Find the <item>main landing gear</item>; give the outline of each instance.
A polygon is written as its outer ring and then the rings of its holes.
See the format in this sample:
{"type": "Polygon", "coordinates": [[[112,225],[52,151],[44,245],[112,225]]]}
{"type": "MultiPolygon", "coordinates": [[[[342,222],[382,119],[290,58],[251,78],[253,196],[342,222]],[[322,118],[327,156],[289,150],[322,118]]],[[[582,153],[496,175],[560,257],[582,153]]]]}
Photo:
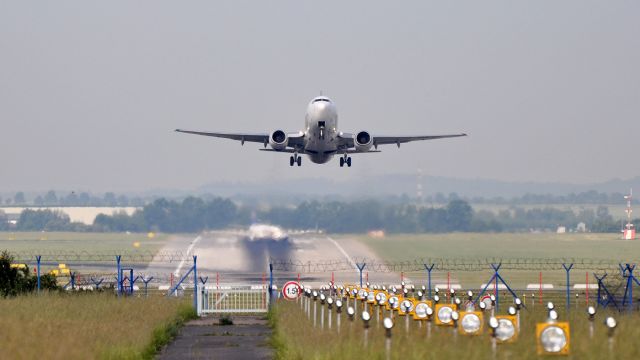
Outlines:
{"type": "Polygon", "coordinates": [[[301,166],[302,162],[302,158],[298,154],[294,154],[294,155],[290,157],[290,166],[294,166],[295,163],[297,166],[301,166]]]}
{"type": "Polygon", "coordinates": [[[347,154],[344,155],[344,156],[340,158],[340,167],[344,167],[345,163],[348,167],[351,167],[351,157],[347,156],[347,154]]]}

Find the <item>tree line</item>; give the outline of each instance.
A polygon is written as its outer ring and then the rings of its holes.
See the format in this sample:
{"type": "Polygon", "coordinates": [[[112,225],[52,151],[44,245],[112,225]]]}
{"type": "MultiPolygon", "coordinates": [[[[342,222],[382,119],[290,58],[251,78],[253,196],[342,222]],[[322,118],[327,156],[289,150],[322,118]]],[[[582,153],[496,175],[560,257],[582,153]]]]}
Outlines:
{"type": "Polygon", "coordinates": [[[14,229],[7,223],[5,214],[0,213],[0,230],[37,231],[58,231],[137,232],[156,231],[170,233],[195,232],[233,227],[246,227],[253,223],[269,223],[289,229],[317,229],[333,233],[351,233],[381,230],[391,233],[493,232],[554,231],[559,226],[575,229],[583,222],[588,232],[616,232],[620,230],[620,223],[615,221],[605,206],[600,206],[596,210],[584,209],[577,213],[552,207],[527,209],[515,206],[498,212],[484,210],[476,211],[467,201],[460,199],[451,200],[444,206],[418,206],[414,204],[388,204],[373,200],[363,200],[350,202],[332,201],[304,201],[295,206],[277,206],[266,209],[237,204],[229,199],[221,198],[204,199],[195,197],[188,197],[183,200],[158,199],[144,206],[130,215],[124,212],[119,212],[112,215],[98,215],[92,225],[71,222],[65,213],[48,209],[37,210],[27,209],[22,212],[14,229]]]}

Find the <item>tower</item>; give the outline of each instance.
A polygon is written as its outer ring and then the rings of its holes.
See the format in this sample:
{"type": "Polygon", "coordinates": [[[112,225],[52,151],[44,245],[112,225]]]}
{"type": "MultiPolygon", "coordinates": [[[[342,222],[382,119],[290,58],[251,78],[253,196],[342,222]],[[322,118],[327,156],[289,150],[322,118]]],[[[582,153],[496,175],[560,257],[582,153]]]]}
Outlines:
{"type": "Polygon", "coordinates": [[[632,194],[632,189],[630,189],[629,195],[624,196],[624,199],[627,200],[627,207],[625,211],[627,215],[627,223],[623,230],[623,240],[635,240],[635,230],[634,225],[631,221],[632,210],[631,206],[632,194]]]}

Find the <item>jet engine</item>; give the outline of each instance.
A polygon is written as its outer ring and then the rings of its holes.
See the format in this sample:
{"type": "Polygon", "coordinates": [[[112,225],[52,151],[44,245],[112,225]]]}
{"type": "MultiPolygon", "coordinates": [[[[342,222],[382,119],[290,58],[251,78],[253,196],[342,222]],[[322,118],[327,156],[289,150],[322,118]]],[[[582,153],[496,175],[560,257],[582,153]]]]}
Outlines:
{"type": "Polygon", "coordinates": [[[288,141],[288,137],[286,133],[284,131],[280,130],[275,130],[270,134],[269,141],[270,146],[275,150],[283,150],[287,147],[288,141]]]}
{"type": "Polygon", "coordinates": [[[373,144],[373,138],[368,132],[364,131],[359,131],[354,137],[354,144],[356,151],[360,152],[364,152],[369,151],[373,144]]]}

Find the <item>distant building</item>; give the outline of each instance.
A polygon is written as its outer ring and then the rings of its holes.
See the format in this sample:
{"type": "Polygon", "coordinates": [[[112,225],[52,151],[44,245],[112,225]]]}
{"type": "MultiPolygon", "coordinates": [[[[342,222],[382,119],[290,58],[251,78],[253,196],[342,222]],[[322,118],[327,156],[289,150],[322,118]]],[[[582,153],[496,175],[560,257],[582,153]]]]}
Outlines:
{"type": "Polygon", "coordinates": [[[581,222],[577,224],[576,228],[576,232],[586,232],[586,224],[583,222],[581,222]]]}
{"type": "Polygon", "coordinates": [[[566,231],[566,227],[564,226],[558,226],[556,233],[559,234],[564,234],[568,231],[566,231]]]}

